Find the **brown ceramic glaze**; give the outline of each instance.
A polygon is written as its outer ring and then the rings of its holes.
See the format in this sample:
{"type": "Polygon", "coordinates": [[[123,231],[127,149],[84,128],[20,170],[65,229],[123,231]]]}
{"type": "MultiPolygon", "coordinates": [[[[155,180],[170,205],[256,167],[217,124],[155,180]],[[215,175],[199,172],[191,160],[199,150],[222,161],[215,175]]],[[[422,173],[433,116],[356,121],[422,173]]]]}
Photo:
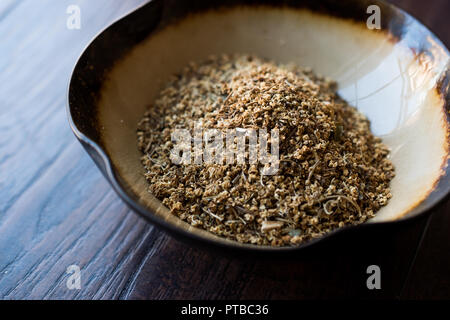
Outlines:
{"type": "MultiPolygon", "coordinates": [[[[75,68],[69,90],[69,112],[73,130],[117,192],[134,210],[150,221],[183,238],[221,246],[226,248],[259,251],[295,251],[321,241],[321,239],[293,248],[271,248],[246,245],[223,239],[191,226],[175,217],[156,199],[148,193],[136,141],[136,127],[146,108],[155,98],[167,78],[192,60],[202,60],[211,54],[232,53],[250,53],[282,63],[294,62],[299,65],[311,67],[317,72],[338,81],[340,95],[371,119],[372,129],[392,150],[391,157],[396,167],[396,176],[391,185],[393,197],[387,206],[381,209],[373,220],[356,228],[363,233],[365,227],[379,227],[381,232],[383,225],[396,223],[428,212],[449,193],[450,183],[448,174],[449,80],[449,52],[433,34],[406,13],[381,1],[221,1],[153,1],[128,15],[101,33],[84,52],[75,68]],[[370,30],[366,25],[368,5],[377,4],[381,10],[382,30],[370,30]]],[[[357,231],[348,235],[357,238],[357,231]]]]}

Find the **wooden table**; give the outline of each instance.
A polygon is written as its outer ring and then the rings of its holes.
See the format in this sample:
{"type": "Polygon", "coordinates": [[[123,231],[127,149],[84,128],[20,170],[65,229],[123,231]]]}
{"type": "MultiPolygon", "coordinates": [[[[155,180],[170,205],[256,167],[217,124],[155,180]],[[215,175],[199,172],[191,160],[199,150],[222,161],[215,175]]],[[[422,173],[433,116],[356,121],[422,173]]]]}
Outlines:
{"type": "MultiPolygon", "coordinates": [[[[367,255],[347,249],[329,256],[315,254],[293,260],[241,259],[223,256],[188,246],[173,239],[145,222],[127,208],[112,190],[69,129],[65,109],[67,84],[76,59],[93,36],[118,17],[144,2],[144,0],[21,0],[1,0],[0,5],[0,255],[0,298],[13,299],[233,299],[355,297],[450,298],[450,235],[449,201],[429,219],[419,220],[383,236],[384,240],[375,245],[370,241],[381,236],[373,233],[363,245],[370,249],[367,255]],[[382,290],[370,291],[366,288],[366,267],[371,264],[379,264],[382,270],[382,290]],[[81,30],[70,30],[66,27],[67,7],[76,3],[81,9],[81,30]],[[69,276],[66,270],[71,264],[81,267],[81,290],[69,290],[66,284],[69,276]]],[[[450,42],[449,21],[446,14],[450,12],[450,2],[446,0],[392,0],[421,19],[449,46],[450,42]]]]}

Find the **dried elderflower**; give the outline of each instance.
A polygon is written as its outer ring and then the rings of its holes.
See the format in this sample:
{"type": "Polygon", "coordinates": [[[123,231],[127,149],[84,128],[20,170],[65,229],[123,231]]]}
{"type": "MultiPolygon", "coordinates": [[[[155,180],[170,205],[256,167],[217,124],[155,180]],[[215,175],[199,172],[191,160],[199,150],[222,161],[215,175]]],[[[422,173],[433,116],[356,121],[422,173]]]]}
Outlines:
{"type": "Polygon", "coordinates": [[[394,167],[388,159],[389,150],[370,130],[370,122],[336,94],[336,83],[316,75],[310,70],[291,65],[280,65],[248,55],[225,55],[211,58],[200,64],[192,63],[170,80],[138,125],[138,143],[150,190],[175,215],[194,226],[238,242],[277,246],[296,245],[341,227],[365,222],[391,198],[389,184],[394,176],[394,167]],[[175,129],[186,129],[192,138],[192,151],[196,144],[195,123],[201,123],[204,129],[215,129],[224,134],[231,129],[254,129],[277,130],[279,142],[279,168],[275,175],[262,175],[262,163],[235,163],[194,161],[203,159],[193,151],[185,160],[193,161],[175,165],[171,160],[171,152],[174,146],[171,137],[175,129]]]}

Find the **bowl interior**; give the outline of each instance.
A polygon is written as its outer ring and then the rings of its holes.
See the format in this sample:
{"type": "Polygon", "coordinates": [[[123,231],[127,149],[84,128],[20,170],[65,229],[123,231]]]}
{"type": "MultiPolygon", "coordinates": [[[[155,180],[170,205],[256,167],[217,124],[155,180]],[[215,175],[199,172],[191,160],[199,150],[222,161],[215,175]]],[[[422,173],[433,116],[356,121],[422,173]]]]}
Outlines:
{"type": "Polygon", "coordinates": [[[233,53],[249,53],[281,63],[295,63],[301,66],[310,67],[318,73],[338,81],[340,95],[370,118],[373,133],[382,137],[391,150],[391,157],[396,169],[396,176],[391,184],[393,197],[387,206],[383,207],[372,221],[389,221],[399,219],[406,215],[430,194],[442,174],[448,156],[447,123],[444,99],[438,89],[438,83],[448,69],[449,55],[445,48],[437,42],[416,22],[408,27],[408,16],[404,16],[401,22],[405,27],[399,37],[385,30],[370,30],[363,21],[359,22],[301,8],[258,6],[239,6],[194,13],[149,35],[119,60],[109,71],[102,86],[97,104],[98,126],[101,143],[110,159],[122,187],[145,207],[171,224],[204,237],[227,242],[201,230],[191,227],[170,214],[168,210],[148,192],[136,140],[136,126],[145,111],[155,98],[169,76],[180,71],[188,62],[202,60],[212,54],[233,53]],[[424,50],[419,51],[411,46],[411,41],[419,39],[424,50]]]}

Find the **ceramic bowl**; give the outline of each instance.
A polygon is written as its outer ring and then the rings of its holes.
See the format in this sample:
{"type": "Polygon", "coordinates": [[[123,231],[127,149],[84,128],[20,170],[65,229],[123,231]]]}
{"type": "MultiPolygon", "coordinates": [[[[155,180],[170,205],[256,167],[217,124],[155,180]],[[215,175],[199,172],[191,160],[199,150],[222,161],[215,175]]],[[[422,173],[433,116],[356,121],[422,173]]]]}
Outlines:
{"type": "Polygon", "coordinates": [[[82,54],[74,70],[68,94],[68,113],[73,131],[116,191],[131,208],[150,222],[179,237],[199,243],[236,250],[257,251],[296,251],[315,244],[334,234],[358,228],[361,233],[369,226],[382,228],[385,224],[395,224],[428,213],[449,194],[450,182],[448,165],[449,143],[449,52],[435,36],[415,19],[401,10],[382,1],[331,0],[253,1],[196,1],[154,0],[135,10],[100,33],[82,54]],[[347,227],[316,240],[295,247],[275,248],[243,244],[221,238],[200,229],[192,227],[171,214],[165,206],[148,192],[136,140],[137,124],[169,76],[181,70],[188,62],[202,60],[210,55],[224,53],[249,53],[281,63],[294,63],[312,68],[318,73],[338,81],[340,95],[366,115],[371,122],[373,132],[382,138],[391,149],[391,157],[396,169],[396,176],[391,184],[393,198],[377,214],[375,218],[357,227],[347,227]],[[379,21],[374,19],[379,11],[379,21]]]}

